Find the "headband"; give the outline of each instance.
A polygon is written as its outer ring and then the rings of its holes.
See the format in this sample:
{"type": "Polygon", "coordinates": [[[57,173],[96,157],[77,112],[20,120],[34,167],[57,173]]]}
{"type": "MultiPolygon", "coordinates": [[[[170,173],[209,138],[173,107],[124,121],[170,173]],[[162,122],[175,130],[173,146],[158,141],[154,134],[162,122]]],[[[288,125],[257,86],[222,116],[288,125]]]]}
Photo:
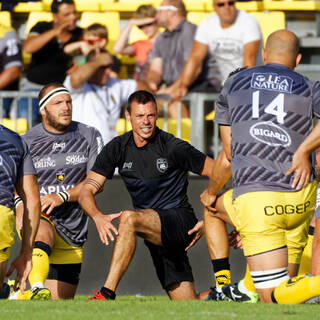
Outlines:
{"type": "Polygon", "coordinates": [[[43,97],[42,98],[39,102],[39,106],[40,110],[43,109],[52,98],[60,94],[64,94],[65,93],[70,95],[69,91],[66,88],[62,87],[58,87],[60,88],[56,88],[48,93],[43,97]]]}
{"type": "Polygon", "coordinates": [[[178,10],[175,6],[169,5],[165,6],[161,6],[157,7],[157,11],[166,10],[178,11],[178,10]]]}

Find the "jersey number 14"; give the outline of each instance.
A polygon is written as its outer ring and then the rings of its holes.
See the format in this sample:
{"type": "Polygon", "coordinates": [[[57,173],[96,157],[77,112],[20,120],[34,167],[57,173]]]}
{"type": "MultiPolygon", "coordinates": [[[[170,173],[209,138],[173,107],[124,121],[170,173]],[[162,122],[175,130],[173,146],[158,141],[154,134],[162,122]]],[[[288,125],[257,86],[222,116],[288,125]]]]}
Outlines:
{"type": "MultiPolygon", "coordinates": [[[[287,113],[285,112],[284,111],[284,94],[280,93],[265,107],[264,112],[276,116],[277,122],[281,124],[285,123],[284,122],[284,119],[287,113]]],[[[254,91],[252,95],[252,118],[259,118],[259,109],[260,91],[254,91]]]]}

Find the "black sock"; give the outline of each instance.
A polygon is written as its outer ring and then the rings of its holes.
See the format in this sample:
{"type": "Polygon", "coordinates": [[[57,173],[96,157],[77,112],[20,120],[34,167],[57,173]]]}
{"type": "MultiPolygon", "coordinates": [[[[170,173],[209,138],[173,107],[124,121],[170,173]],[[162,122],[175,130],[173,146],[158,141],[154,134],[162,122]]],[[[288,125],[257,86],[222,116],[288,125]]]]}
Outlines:
{"type": "Polygon", "coordinates": [[[116,296],[115,292],[105,287],[102,287],[100,291],[101,293],[106,299],[115,300],[116,296]]]}
{"type": "Polygon", "coordinates": [[[229,258],[227,257],[228,258],[217,259],[211,260],[213,267],[214,273],[218,272],[222,270],[230,270],[229,258]]]}

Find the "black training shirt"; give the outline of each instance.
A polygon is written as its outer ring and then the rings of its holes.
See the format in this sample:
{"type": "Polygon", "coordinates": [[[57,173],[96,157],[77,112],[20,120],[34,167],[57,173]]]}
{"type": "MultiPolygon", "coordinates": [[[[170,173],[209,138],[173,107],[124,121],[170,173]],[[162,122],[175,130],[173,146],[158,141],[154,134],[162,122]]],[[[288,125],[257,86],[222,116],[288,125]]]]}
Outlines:
{"type": "Polygon", "coordinates": [[[176,207],[186,207],[190,206],[186,193],[188,184],[187,175],[188,171],[199,174],[203,167],[206,156],[188,143],[176,137],[157,128],[155,134],[151,141],[146,145],[140,148],[137,147],[134,141],[132,131],[129,132],[115,138],[106,145],[98,156],[92,170],[93,171],[104,176],[108,179],[112,178],[116,167],[119,167],[119,173],[123,179],[130,194],[135,208],[140,209],[152,208],[155,209],[168,209],[176,207]]]}

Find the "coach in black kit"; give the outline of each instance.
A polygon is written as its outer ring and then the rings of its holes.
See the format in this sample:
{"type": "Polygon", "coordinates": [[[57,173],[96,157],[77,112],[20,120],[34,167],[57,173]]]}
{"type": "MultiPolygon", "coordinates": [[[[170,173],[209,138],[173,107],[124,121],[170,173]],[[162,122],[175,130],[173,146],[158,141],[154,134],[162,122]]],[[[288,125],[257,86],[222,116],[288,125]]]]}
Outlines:
{"type": "Polygon", "coordinates": [[[88,215],[94,220],[102,242],[108,245],[109,239],[114,240],[113,231],[117,236],[107,279],[101,290],[94,290],[95,294],[91,299],[98,300],[115,299],[115,290],[121,278],[125,272],[134,254],[136,242],[136,235],[144,238],[153,260],[159,280],[171,299],[198,299],[194,288],[192,270],[185,249],[199,237],[201,230],[202,222],[197,223],[197,219],[187,197],[188,170],[203,176],[209,177],[214,161],[187,143],[161,130],[156,127],[157,111],[157,104],[153,94],[143,90],[134,92],[129,98],[126,118],[132,123],[132,131],[115,138],[102,149],[80,192],[79,202],[88,215]],[[94,197],[102,188],[107,179],[112,179],[116,167],[123,179],[130,194],[135,210],[123,210],[119,222],[118,232],[111,222],[116,214],[105,215],[97,208],[94,197]],[[194,237],[187,234],[190,229],[194,233],[194,237]]]}

